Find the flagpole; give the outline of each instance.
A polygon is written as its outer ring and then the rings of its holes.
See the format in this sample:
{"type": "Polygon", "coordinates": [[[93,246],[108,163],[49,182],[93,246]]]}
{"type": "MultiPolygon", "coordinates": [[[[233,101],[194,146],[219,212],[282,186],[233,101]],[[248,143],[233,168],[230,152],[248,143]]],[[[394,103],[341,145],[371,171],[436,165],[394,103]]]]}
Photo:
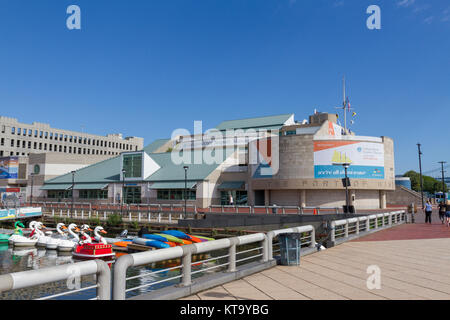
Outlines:
{"type": "Polygon", "coordinates": [[[343,102],[344,118],[344,130],[345,136],[347,133],[346,116],[346,100],[345,83],[345,74],[343,77],[343,102]]]}

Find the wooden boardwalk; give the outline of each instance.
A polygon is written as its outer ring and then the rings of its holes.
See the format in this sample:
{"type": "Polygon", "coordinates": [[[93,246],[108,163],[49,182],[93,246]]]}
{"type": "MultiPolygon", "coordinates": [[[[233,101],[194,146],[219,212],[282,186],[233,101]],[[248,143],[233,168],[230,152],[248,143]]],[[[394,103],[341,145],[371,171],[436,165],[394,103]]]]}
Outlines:
{"type": "Polygon", "coordinates": [[[415,299],[419,300],[436,299],[450,299],[450,229],[437,220],[437,215],[433,215],[433,225],[424,225],[423,213],[416,217],[416,224],[403,225],[375,233],[351,242],[344,243],[335,247],[303,257],[300,266],[277,266],[268,270],[213,288],[185,298],[183,300],[210,300],[225,299],[266,300],[270,299],[281,300],[342,300],[354,300],[415,299]],[[367,271],[369,266],[379,266],[381,285],[381,289],[369,289],[366,283],[370,275],[367,271]]]}

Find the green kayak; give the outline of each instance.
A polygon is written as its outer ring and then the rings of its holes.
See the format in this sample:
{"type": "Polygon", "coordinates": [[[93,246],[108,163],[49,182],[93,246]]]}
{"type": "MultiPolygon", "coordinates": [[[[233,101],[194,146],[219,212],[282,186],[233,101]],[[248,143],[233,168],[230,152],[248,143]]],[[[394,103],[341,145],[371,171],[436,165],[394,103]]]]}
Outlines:
{"type": "Polygon", "coordinates": [[[167,239],[168,241],[177,243],[184,244],[184,242],[180,239],[176,237],[166,234],[157,234],[155,235],[161,236],[167,239]]]}
{"type": "Polygon", "coordinates": [[[203,236],[193,235],[194,236],[200,239],[204,239],[209,241],[213,241],[216,239],[212,238],[203,236]]]}
{"type": "Polygon", "coordinates": [[[9,239],[11,235],[9,234],[0,234],[0,243],[7,242],[8,242],[9,239]]]}

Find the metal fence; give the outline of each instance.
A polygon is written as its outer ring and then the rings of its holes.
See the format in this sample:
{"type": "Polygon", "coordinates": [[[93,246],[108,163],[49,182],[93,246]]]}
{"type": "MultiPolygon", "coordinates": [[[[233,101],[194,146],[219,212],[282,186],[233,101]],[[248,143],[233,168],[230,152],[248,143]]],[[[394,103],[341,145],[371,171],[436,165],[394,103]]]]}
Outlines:
{"type": "Polygon", "coordinates": [[[57,297],[70,295],[75,293],[96,288],[96,296],[89,300],[110,300],[111,296],[111,272],[106,262],[99,260],[92,260],[72,264],[68,264],[35,270],[12,273],[8,274],[0,275],[0,292],[25,288],[51,283],[63,280],[69,280],[75,277],[80,277],[90,275],[96,275],[96,281],[95,285],[85,287],[67,291],[61,293],[39,298],[38,300],[45,300],[52,299],[57,297]]]}
{"type": "Polygon", "coordinates": [[[393,226],[406,222],[406,215],[405,211],[394,211],[396,212],[385,213],[340,220],[331,221],[331,236],[330,238],[333,243],[337,243],[349,240],[349,237],[356,237],[363,233],[368,233],[379,229],[393,226]]]}
{"type": "MultiPolygon", "coordinates": [[[[188,287],[192,285],[192,278],[213,270],[219,273],[232,273],[251,262],[260,264],[265,268],[273,267],[274,254],[279,252],[277,238],[281,233],[301,233],[301,256],[315,251],[317,247],[316,232],[313,226],[307,225],[297,227],[270,231],[266,234],[260,233],[186,245],[169,248],[124,255],[118,258],[113,265],[112,299],[119,300],[125,300],[127,292],[138,290],[160,284],[177,282],[180,287],[188,287]],[[132,267],[142,266],[175,259],[179,259],[179,264],[171,267],[127,277],[127,270],[132,267]],[[168,277],[162,277],[154,281],[143,281],[137,285],[127,287],[127,282],[132,285],[131,280],[149,278],[153,278],[163,272],[178,270],[179,274],[168,277]],[[203,254],[208,257],[193,261],[193,255],[197,257],[203,254]],[[220,255],[207,255],[213,252],[220,255]],[[194,270],[193,266],[202,266],[194,270]]],[[[73,274],[74,267],[79,276],[90,275],[96,275],[96,285],[47,296],[40,299],[49,299],[95,288],[97,293],[93,299],[106,300],[111,299],[111,271],[107,264],[100,260],[94,260],[29,271],[0,275],[0,292],[35,286],[47,283],[69,279],[73,274]]],[[[331,223],[331,239],[334,244],[341,243],[372,232],[404,223],[406,219],[405,211],[392,212],[333,221],[331,223]]]]}

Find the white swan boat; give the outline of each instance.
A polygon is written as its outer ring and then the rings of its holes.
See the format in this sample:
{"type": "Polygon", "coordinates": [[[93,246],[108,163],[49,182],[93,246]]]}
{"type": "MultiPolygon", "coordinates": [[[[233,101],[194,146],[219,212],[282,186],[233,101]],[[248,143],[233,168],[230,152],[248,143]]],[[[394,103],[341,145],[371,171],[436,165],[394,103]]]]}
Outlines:
{"type": "Polygon", "coordinates": [[[79,241],[79,236],[72,230],[74,230],[79,233],[80,229],[75,225],[77,224],[71,223],[68,228],[68,232],[72,237],[72,239],[62,240],[58,243],[57,251],[72,251],[77,245],[79,241]]]}

